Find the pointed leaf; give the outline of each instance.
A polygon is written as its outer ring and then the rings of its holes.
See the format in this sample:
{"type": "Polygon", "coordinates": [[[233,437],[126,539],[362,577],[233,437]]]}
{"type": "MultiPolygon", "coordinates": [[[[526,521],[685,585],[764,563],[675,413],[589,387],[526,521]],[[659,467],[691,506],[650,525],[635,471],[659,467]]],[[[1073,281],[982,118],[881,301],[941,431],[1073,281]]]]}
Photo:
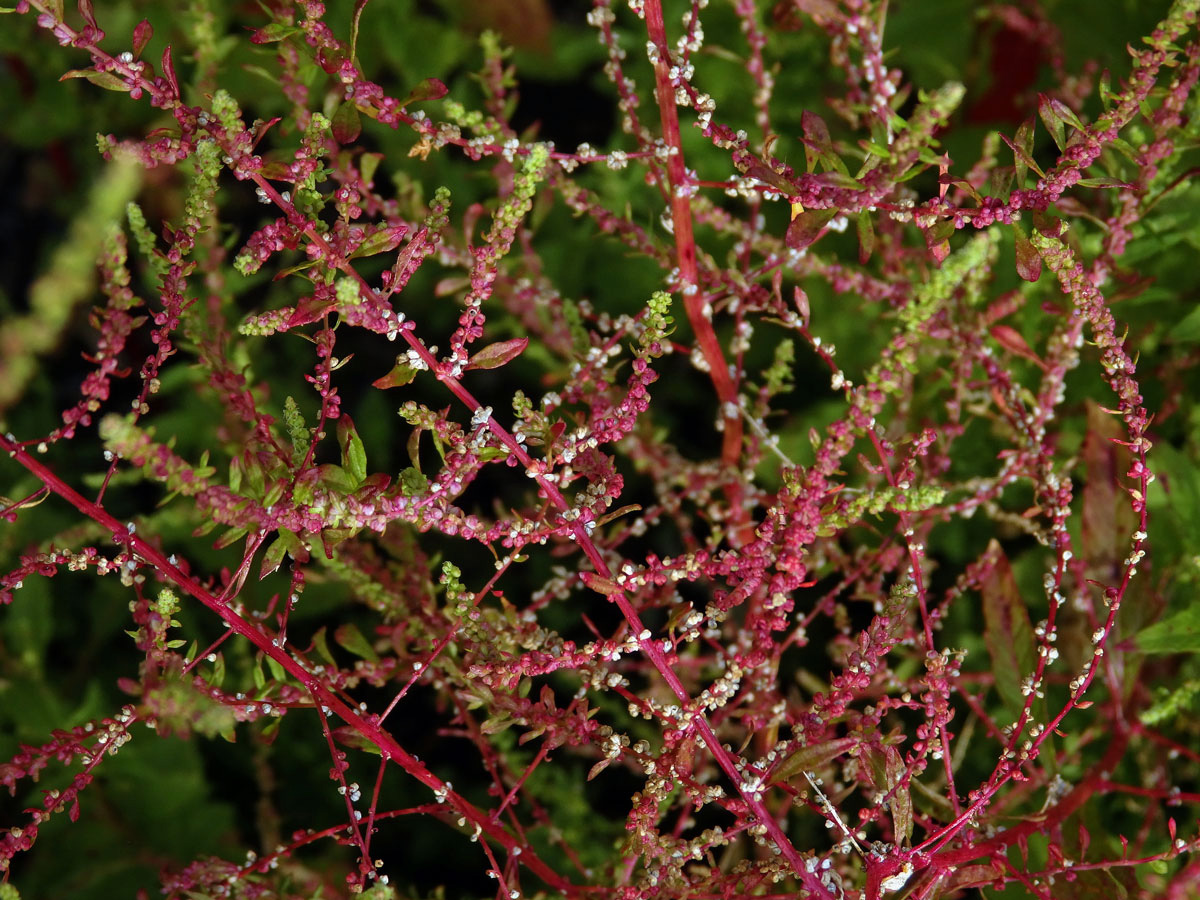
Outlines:
{"type": "Polygon", "coordinates": [[[379,657],[358,628],[352,623],[346,623],[336,629],[334,637],[336,642],[345,649],[357,656],[372,662],[378,662],[379,657]]]}
{"type": "Polygon", "coordinates": [[[1140,631],[1135,637],[1135,644],[1138,650],[1145,653],[1193,653],[1200,652],[1200,604],[1195,603],[1189,607],[1140,631]]]}
{"type": "Polygon", "coordinates": [[[1028,345],[1023,336],[1013,328],[1005,325],[994,325],[990,330],[991,337],[1007,350],[1033,362],[1044,371],[1046,367],[1045,363],[1040,359],[1028,345]]]}
{"type": "Polygon", "coordinates": [[[1043,94],[1039,94],[1039,115],[1060,151],[1065,149],[1066,142],[1064,120],[1061,115],[1059,108],[1063,105],[1043,94]]]}
{"type": "Polygon", "coordinates": [[[406,106],[412,103],[427,100],[434,100],[442,98],[448,93],[448,89],[443,82],[436,78],[426,78],[413,88],[406,99],[402,102],[401,106],[406,106]]]}
{"type": "Polygon", "coordinates": [[[803,250],[815,242],[822,234],[826,226],[835,216],[837,212],[834,208],[833,209],[807,210],[794,217],[788,227],[785,240],[788,247],[795,250],[803,250]]]}
{"type": "Polygon", "coordinates": [[[380,748],[352,726],[346,725],[330,731],[332,736],[340,745],[353,749],[357,749],[377,755],[382,755],[380,748]]]}
{"type": "Polygon", "coordinates": [[[1129,183],[1116,178],[1106,176],[1083,178],[1076,182],[1077,186],[1099,188],[1133,188],[1133,185],[1129,183]]]}
{"type": "Polygon", "coordinates": [[[409,384],[414,380],[418,370],[406,363],[398,362],[388,374],[379,378],[372,382],[372,386],[381,389],[386,389],[409,384]]]}
{"type": "Polygon", "coordinates": [[[894,840],[898,845],[907,846],[911,838],[913,826],[913,804],[910,789],[904,782],[906,768],[898,750],[889,744],[885,749],[885,765],[888,790],[891,794],[889,805],[893,820],[894,840]]]}
{"type": "Polygon", "coordinates": [[[61,81],[74,78],[84,78],[95,85],[114,92],[129,92],[132,86],[116,75],[110,72],[100,72],[94,69],[74,69],[66,72],[58,79],[61,81]]]}
{"type": "Polygon", "coordinates": [[[833,146],[828,128],[824,120],[816,114],[804,109],[801,116],[801,122],[806,160],[806,167],[809,174],[813,173],[819,161],[829,167],[834,155],[833,146]]]}
{"type": "Polygon", "coordinates": [[[172,88],[172,94],[177,100],[180,96],[180,92],[171,54],[171,45],[168,44],[165,48],[161,60],[161,67],[164,75],[168,80],[172,88]]]}
{"type": "Polygon", "coordinates": [[[392,251],[399,245],[407,233],[408,226],[401,223],[393,226],[386,226],[379,228],[367,237],[350,256],[350,260],[392,251]]]}
{"type": "Polygon", "coordinates": [[[1034,118],[1028,118],[1019,126],[1013,139],[1009,139],[1006,135],[1001,134],[1001,138],[1013,151],[1017,181],[1020,186],[1024,184],[1027,172],[1030,168],[1037,173],[1039,177],[1045,178],[1044,173],[1033,157],[1033,150],[1035,130],[1035,122],[1034,118]]]}
{"type": "Polygon", "coordinates": [[[82,17],[91,28],[99,30],[98,24],[94,14],[92,0],[78,0],[77,7],[82,17]]]}
{"type": "Polygon", "coordinates": [[[757,179],[767,184],[785,196],[792,196],[795,192],[795,187],[785,179],[761,161],[755,160],[747,166],[744,174],[757,179]]]}
{"type": "Polygon", "coordinates": [[[529,343],[529,338],[523,337],[494,343],[483,348],[471,357],[467,366],[467,370],[478,369],[493,369],[504,365],[522,353],[529,343]]]}
{"type": "Polygon", "coordinates": [[[1036,282],[1040,277],[1042,266],[1042,259],[1030,240],[1020,228],[1015,228],[1016,267],[1019,277],[1028,282],[1036,282]]]}
{"type": "Polygon", "coordinates": [[[335,111],[331,121],[331,130],[336,141],[343,146],[352,143],[357,140],[361,133],[362,128],[360,115],[356,106],[353,102],[345,100],[340,103],[335,111]]]}
{"type": "Polygon", "coordinates": [[[772,781],[785,781],[802,773],[816,771],[845,753],[858,742],[853,738],[842,738],[800,748],[788,756],[771,772],[772,781]]]}
{"type": "Polygon", "coordinates": [[[319,655],[329,667],[337,668],[337,664],[328,646],[326,635],[326,626],[321,626],[313,636],[313,645],[319,655]]]}
{"type": "Polygon", "coordinates": [[[856,217],[856,225],[859,241],[859,260],[861,264],[866,264],[872,255],[875,244],[875,234],[869,212],[864,210],[856,217]]]}
{"type": "Polygon", "coordinates": [[[996,688],[1007,710],[1014,720],[1019,716],[1027,701],[1021,686],[1022,680],[1035,669],[1035,643],[1028,613],[1007,557],[997,541],[993,539],[984,557],[993,564],[981,584],[985,626],[984,639],[991,659],[996,688]]]}
{"type": "Polygon", "coordinates": [[[144,19],[134,28],[132,44],[135,58],[139,57],[152,37],[153,35],[153,28],[149,20],[144,19]]]}
{"type": "Polygon", "coordinates": [[[342,465],[349,475],[356,489],[367,476],[367,463],[365,449],[360,437],[350,416],[343,414],[338,422],[337,429],[338,439],[342,457],[342,465]]]}
{"type": "Polygon", "coordinates": [[[1129,469],[1132,455],[1126,447],[1116,444],[1113,440],[1127,437],[1120,419],[1103,411],[1099,405],[1089,399],[1087,403],[1087,427],[1082,450],[1084,473],[1080,534],[1084,559],[1120,559],[1131,533],[1136,529],[1138,520],[1130,505],[1128,495],[1122,484],[1124,475],[1129,469]]]}
{"type": "Polygon", "coordinates": [[[253,44],[262,44],[280,41],[295,34],[301,33],[302,29],[298,26],[276,23],[272,23],[260,29],[255,30],[250,39],[253,44]]]}

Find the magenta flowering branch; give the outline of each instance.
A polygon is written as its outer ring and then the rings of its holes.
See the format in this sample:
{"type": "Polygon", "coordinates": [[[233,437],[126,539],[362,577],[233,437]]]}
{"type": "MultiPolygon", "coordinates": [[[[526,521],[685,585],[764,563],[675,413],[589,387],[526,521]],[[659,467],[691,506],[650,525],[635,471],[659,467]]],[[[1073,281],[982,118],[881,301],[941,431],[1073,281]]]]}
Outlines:
{"type": "MultiPolygon", "coordinates": [[[[219,616],[232,632],[249,641],[303,685],[316,704],[332,712],[377,746],[387,759],[393,760],[410,775],[428,786],[454,810],[485,834],[511,852],[519,846],[509,834],[497,826],[493,820],[453,792],[418,760],[406,751],[371,718],[364,717],[313,676],[311,664],[305,665],[295,656],[296,650],[288,653],[265,633],[233,610],[229,598],[217,598],[154,547],[98,506],[77,493],[7,437],[0,437],[0,447],[20,464],[39,477],[43,484],[91,519],[109,530],[115,543],[124,548],[124,555],[136,568],[140,561],[152,567],[158,576],[174,584],[219,616]]],[[[544,864],[531,852],[521,854],[523,864],[558,890],[572,894],[573,887],[544,864]]]]}

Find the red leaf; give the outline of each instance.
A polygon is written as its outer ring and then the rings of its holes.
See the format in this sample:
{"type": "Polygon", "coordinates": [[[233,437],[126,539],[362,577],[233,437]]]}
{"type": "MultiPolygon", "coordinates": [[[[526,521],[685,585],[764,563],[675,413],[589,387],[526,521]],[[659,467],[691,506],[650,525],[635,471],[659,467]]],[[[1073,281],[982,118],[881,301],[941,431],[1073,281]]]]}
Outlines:
{"type": "Polygon", "coordinates": [[[171,56],[171,46],[167,45],[163,52],[161,66],[164,74],[171,86],[174,98],[178,100],[181,96],[179,86],[171,56]]]}
{"type": "Polygon", "coordinates": [[[529,338],[516,338],[505,341],[497,342],[483,348],[471,357],[467,366],[467,370],[478,369],[493,369],[505,365],[524,351],[529,342],[529,338]]]}
{"type": "Polygon", "coordinates": [[[1034,352],[1028,345],[1022,335],[1014,329],[1005,325],[994,325],[990,330],[990,334],[999,344],[1010,352],[1034,362],[1045,372],[1047,366],[1034,352]]]}
{"type": "Polygon", "coordinates": [[[153,28],[148,20],[144,19],[135,27],[133,34],[133,51],[135,58],[140,56],[145,47],[153,35],[153,28]]]}
{"type": "Polygon", "coordinates": [[[805,109],[802,113],[801,122],[804,135],[803,141],[805,145],[807,172],[812,173],[816,166],[817,162],[833,156],[833,147],[828,127],[821,117],[805,109]]]}
{"type": "Polygon", "coordinates": [[[78,0],[77,6],[80,13],[89,26],[93,29],[99,30],[99,28],[94,13],[92,0],[78,0]]]}

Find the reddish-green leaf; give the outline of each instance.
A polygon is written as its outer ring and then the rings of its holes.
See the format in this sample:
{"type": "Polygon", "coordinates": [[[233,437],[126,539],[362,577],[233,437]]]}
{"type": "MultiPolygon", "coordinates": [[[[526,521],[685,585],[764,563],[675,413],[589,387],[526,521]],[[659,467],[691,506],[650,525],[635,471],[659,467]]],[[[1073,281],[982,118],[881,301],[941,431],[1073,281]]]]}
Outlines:
{"type": "Polygon", "coordinates": [[[130,84],[111,72],[100,72],[94,69],[74,69],[66,72],[58,79],[61,81],[76,78],[84,78],[95,85],[114,92],[127,92],[131,90],[130,84]]]}
{"type": "Polygon", "coordinates": [[[991,335],[1002,347],[1015,354],[1033,362],[1043,370],[1047,369],[1045,364],[1028,345],[1023,336],[1013,328],[1005,325],[994,325],[990,330],[991,335]]]}
{"type": "Polygon", "coordinates": [[[398,362],[388,374],[373,381],[372,385],[377,388],[384,389],[405,385],[413,382],[418,370],[404,362],[398,362]]]}
{"type": "Polygon", "coordinates": [[[787,756],[771,773],[772,781],[785,781],[802,773],[816,771],[846,752],[858,742],[853,738],[842,738],[803,747],[787,756]]]}
{"type": "Polygon", "coordinates": [[[1065,148],[1066,142],[1064,119],[1062,113],[1063,104],[1043,94],[1039,94],[1039,115],[1052,137],[1060,152],[1065,148]]]}
{"type": "Polygon", "coordinates": [[[984,639],[991,659],[996,688],[1007,710],[1015,721],[1025,706],[1026,696],[1022,690],[1022,680],[1035,670],[1035,648],[1032,628],[1026,608],[1007,557],[997,541],[992,539],[984,558],[991,565],[981,584],[985,628],[984,639]]]}
{"type": "Polygon", "coordinates": [[[504,365],[521,354],[529,343],[529,338],[523,337],[494,343],[483,348],[471,357],[467,366],[467,370],[478,369],[493,369],[504,365]]]}
{"type": "Polygon", "coordinates": [[[1042,266],[1042,258],[1029,239],[1020,228],[1014,228],[1015,243],[1016,267],[1018,275],[1024,280],[1030,282],[1036,282],[1040,277],[1042,266]]]}
{"type": "Polygon", "coordinates": [[[1129,183],[1116,178],[1105,176],[1100,176],[1081,179],[1075,183],[1081,187],[1104,188],[1131,188],[1134,186],[1129,183]]]}
{"type": "Polygon", "coordinates": [[[362,131],[361,119],[356,105],[350,101],[343,101],[337,107],[331,121],[331,129],[334,137],[340,145],[347,145],[357,140],[362,131]]]}
{"type": "Polygon", "coordinates": [[[147,19],[144,19],[134,28],[132,44],[135,58],[140,56],[153,35],[153,28],[151,24],[147,19]]]}
{"type": "Polygon", "coordinates": [[[885,748],[885,766],[888,790],[891,795],[889,803],[893,820],[894,840],[898,845],[907,846],[911,838],[913,826],[913,803],[909,787],[904,781],[906,767],[900,754],[894,746],[888,744],[885,748]]]}
{"type": "Polygon", "coordinates": [[[789,225],[786,235],[786,243],[789,248],[796,250],[801,250],[806,248],[816,241],[824,231],[826,225],[833,219],[837,212],[835,209],[823,209],[819,210],[807,210],[794,217],[789,225]]]}
{"type": "Polygon", "coordinates": [[[369,235],[349,257],[353,259],[371,256],[392,251],[400,244],[406,234],[408,229],[405,224],[401,223],[396,225],[380,227],[369,235]]]}
{"type": "Polygon", "coordinates": [[[755,160],[746,167],[744,174],[762,181],[786,196],[793,196],[796,191],[795,186],[789,182],[761,161],[755,160]]]}
{"type": "Polygon", "coordinates": [[[1005,134],[1000,136],[1012,150],[1014,155],[1017,183],[1023,186],[1028,169],[1032,169],[1041,177],[1045,177],[1044,173],[1033,158],[1033,149],[1035,130],[1035,121],[1032,117],[1027,119],[1019,126],[1013,139],[1009,139],[1005,134]]]}
{"type": "Polygon", "coordinates": [[[801,116],[801,124],[804,136],[803,140],[805,151],[807,172],[812,173],[815,169],[819,161],[829,167],[835,157],[831,138],[825,121],[818,115],[805,109],[801,116]]]}
{"type": "Polygon", "coordinates": [[[380,748],[352,726],[346,725],[330,731],[332,736],[338,744],[350,748],[360,750],[378,755],[382,755],[380,748]]]}
{"type": "Polygon", "coordinates": [[[298,26],[287,25],[280,23],[272,23],[254,32],[250,39],[253,44],[262,44],[281,41],[295,34],[301,33],[302,29],[298,26]]]}
{"type": "Polygon", "coordinates": [[[1114,443],[1114,439],[1127,438],[1121,419],[1106,412],[1090,398],[1086,401],[1087,427],[1082,450],[1084,473],[1080,534],[1083,557],[1087,559],[1118,559],[1127,545],[1129,535],[1136,529],[1138,519],[1131,507],[1123,481],[1131,462],[1131,454],[1127,447],[1114,443]]]}
{"type": "Polygon", "coordinates": [[[434,100],[442,98],[448,93],[448,89],[443,82],[436,78],[426,78],[414,87],[402,104],[403,107],[412,103],[427,100],[434,100]]]}
{"type": "Polygon", "coordinates": [[[875,244],[875,234],[869,211],[864,210],[856,217],[856,226],[859,242],[859,260],[861,264],[866,264],[872,255],[875,244]]]}

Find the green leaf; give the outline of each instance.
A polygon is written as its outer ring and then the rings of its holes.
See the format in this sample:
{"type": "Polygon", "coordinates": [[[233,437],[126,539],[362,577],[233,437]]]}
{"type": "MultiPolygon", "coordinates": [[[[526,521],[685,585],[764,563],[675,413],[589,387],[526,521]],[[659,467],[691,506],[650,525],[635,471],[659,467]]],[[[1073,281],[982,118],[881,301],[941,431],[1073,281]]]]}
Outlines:
{"type": "Polygon", "coordinates": [[[1012,150],[1014,155],[1016,176],[1019,185],[1023,185],[1029,168],[1036,172],[1043,179],[1045,175],[1032,156],[1035,131],[1035,120],[1029,117],[1019,126],[1013,139],[1009,139],[1006,135],[1001,134],[1001,138],[1012,150]]]}
{"type": "Polygon", "coordinates": [[[352,623],[347,623],[338,627],[334,636],[337,643],[345,649],[358,656],[372,662],[378,662],[379,657],[358,628],[352,623]]]}
{"type": "Polygon", "coordinates": [[[429,482],[427,477],[414,467],[408,467],[401,471],[400,476],[402,491],[405,497],[421,496],[429,490],[429,482]]]}
{"type": "Polygon", "coordinates": [[[1039,103],[1038,112],[1044,124],[1050,133],[1056,145],[1060,151],[1065,149],[1066,142],[1064,120],[1062,112],[1065,108],[1062,103],[1043,94],[1039,94],[1039,103]]]}
{"type": "Polygon", "coordinates": [[[131,85],[117,76],[110,72],[100,72],[93,69],[74,69],[66,72],[58,79],[61,81],[74,78],[84,78],[95,85],[114,92],[127,92],[131,90],[131,85]]]}
{"type": "Polygon", "coordinates": [[[1144,629],[1135,636],[1134,642],[1138,650],[1147,653],[1192,653],[1200,651],[1200,602],[1195,604],[1144,629]]]}
{"type": "Polygon", "coordinates": [[[1173,341],[1190,343],[1200,341],[1200,305],[1192,310],[1168,332],[1167,338],[1173,341]]]}
{"type": "Polygon", "coordinates": [[[1083,178],[1076,182],[1076,186],[1099,188],[1130,188],[1134,186],[1117,178],[1105,176],[1083,178]]]}
{"type": "Polygon", "coordinates": [[[342,458],[342,465],[352,480],[355,489],[361,484],[367,475],[367,463],[365,449],[352,420],[349,415],[345,414],[338,420],[337,431],[342,458]]]}
{"type": "Polygon", "coordinates": [[[981,585],[985,626],[984,638],[992,663],[992,669],[997,690],[1007,710],[1015,721],[1024,708],[1027,699],[1021,688],[1022,680],[1035,669],[1035,647],[1031,623],[1008,559],[997,541],[993,538],[984,557],[992,565],[981,585]]]}
{"type": "Polygon", "coordinates": [[[337,664],[331,653],[327,643],[326,634],[326,626],[322,626],[313,636],[313,645],[319,655],[329,667],[337,668],[337,664]]]}
{"type": "Polygon", "coordinates": [[[277,683],[285,683],[288,679],[288,674],[285,668],[271,656],[267,655],[265,659],[272,676],[277,683]]]}

